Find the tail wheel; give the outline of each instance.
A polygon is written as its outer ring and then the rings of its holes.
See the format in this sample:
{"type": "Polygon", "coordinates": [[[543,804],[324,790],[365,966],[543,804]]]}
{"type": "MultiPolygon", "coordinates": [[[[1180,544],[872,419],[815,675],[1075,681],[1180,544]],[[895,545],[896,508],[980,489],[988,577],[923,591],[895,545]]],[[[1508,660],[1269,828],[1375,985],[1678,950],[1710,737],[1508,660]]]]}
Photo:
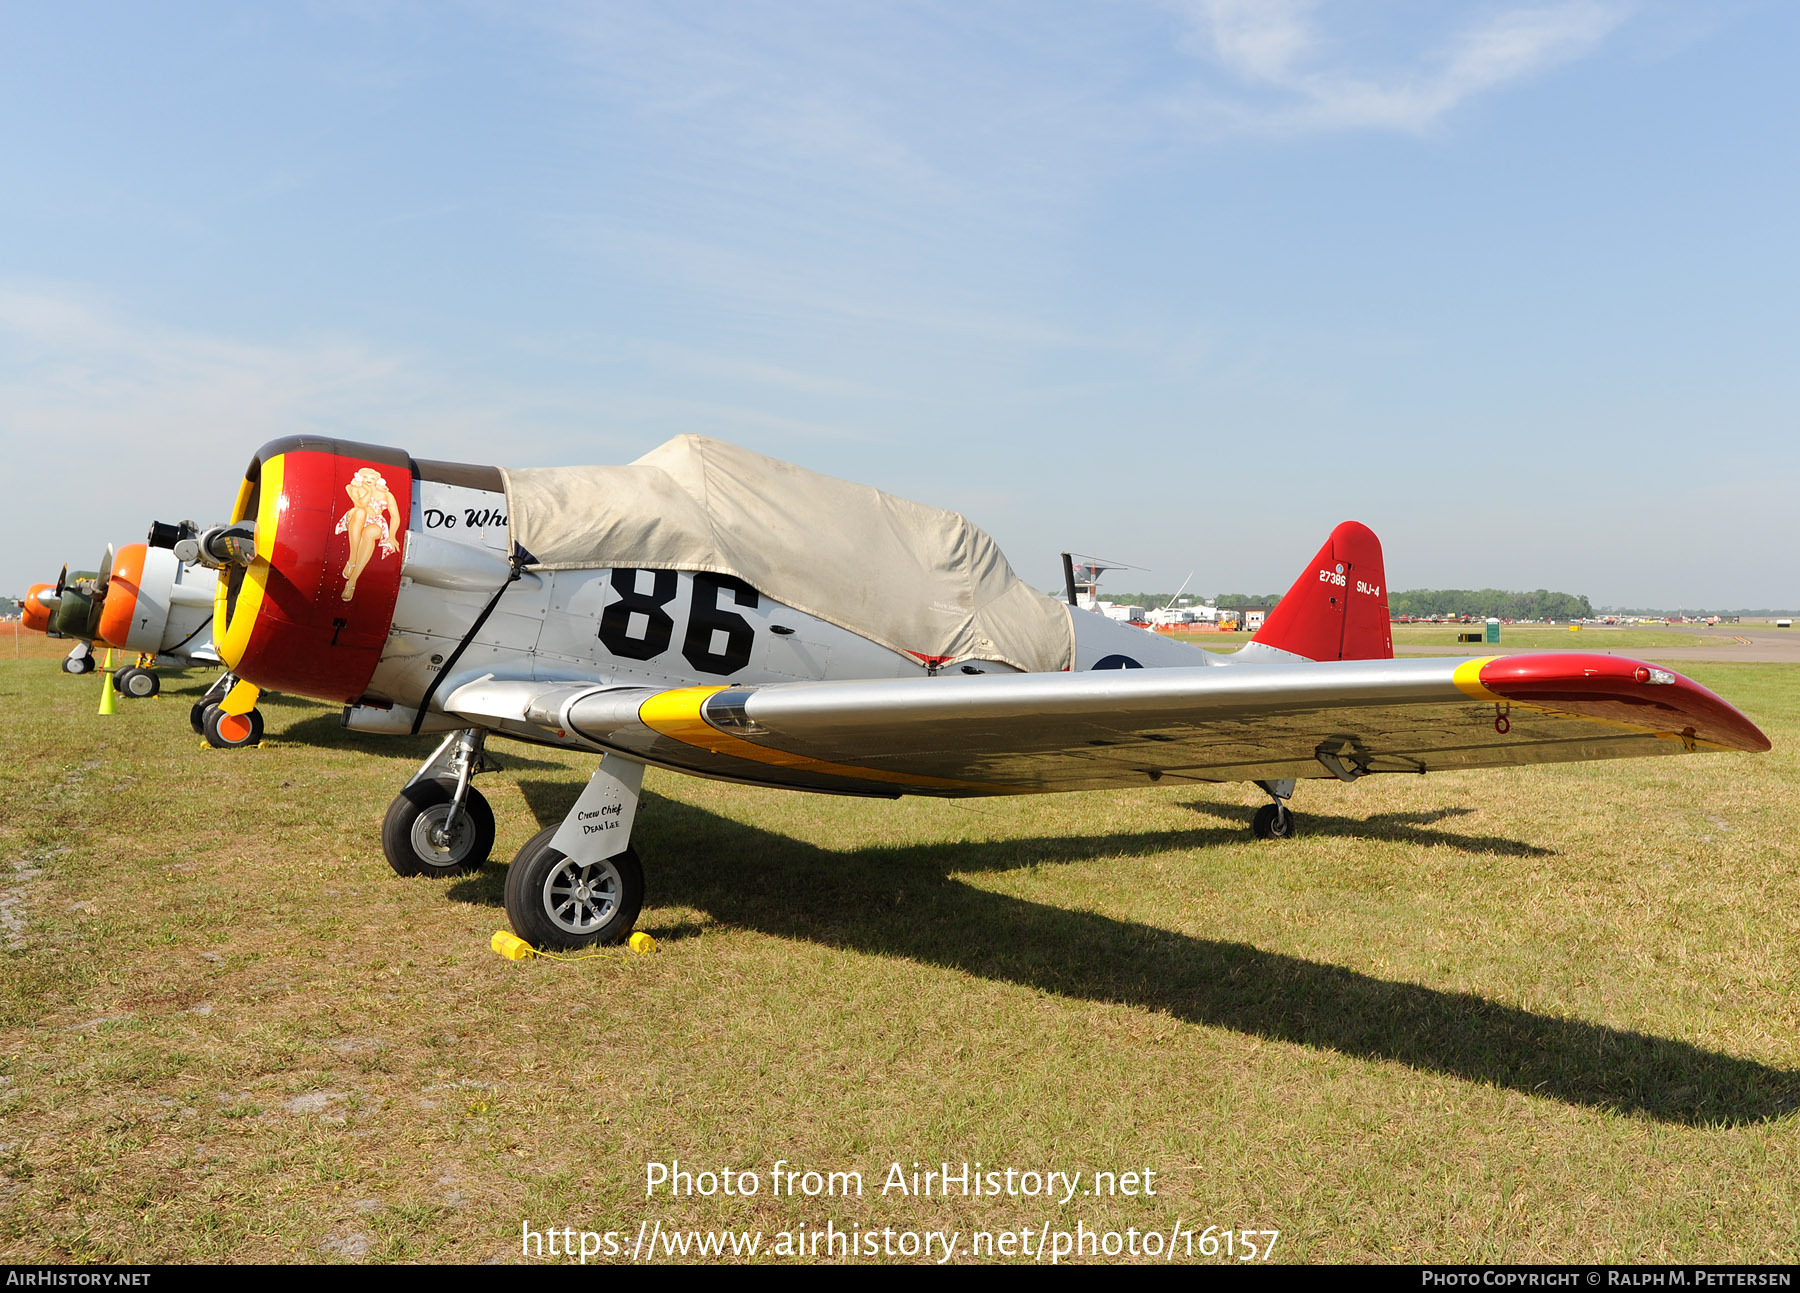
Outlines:
{"type": "Polygon", "coordinates": [[[454,782],[435,779],[415,783],[404,788],[391,804],[384,819],[381,835],[384,854],[393,870],[401,876],[465,874],[477,870],[489,859],[495,839],[495,824],[492,809],[480,791],[470,788],[453,830],[445,831],[454,797],[454,782]]]}
{"type": "Polygon", "coordinates": [[[644,901],[643,869],[633,849],[584,866],[550,846],[561,823],[544,829],[523,847],[509,868],[505,888],[505,907],[512,927],[519,936],[537,947],[564,950],[621,942],[629,935],[644,901]]]}
{"type": "Polygon", "coordinates": [[[1270,803],[1258,810],[1253,820],[1252,830],[1259,839],[1281,839],[1292,838],[1295,833],[1295,816],[1284,804],[1270,803]]]}
{"type": "Polygon", "coordinates": [[[218,704],[208,704],[202,718],[202,734],[209,746],[220,749],[232,749],[255,745],[261,740],[264,732],[264,723],[259,711],[255,709],[244,715],[227,715],[218,704]]]}
{"type": "Polygon", "coordinates": [[[114,688],[122,695],[138,699],[154,697],[160,692],[160,677],[152,671],[138,666],[129,666],[114,672],[114,688]]]}

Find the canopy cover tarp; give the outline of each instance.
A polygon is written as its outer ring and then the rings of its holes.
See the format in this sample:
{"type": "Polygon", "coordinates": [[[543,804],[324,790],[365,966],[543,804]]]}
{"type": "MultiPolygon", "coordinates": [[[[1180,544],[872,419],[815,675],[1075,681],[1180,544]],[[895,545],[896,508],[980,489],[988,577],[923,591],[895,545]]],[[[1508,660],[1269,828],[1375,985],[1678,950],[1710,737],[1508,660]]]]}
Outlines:
{"type": "Polygon", "coordinates": [[[683,434],[627,465],[502,470],[511,538],[545,570],[629,567],[712,571],[737,576],[770,598],[901,652],[951,663],[971,658],[998,661],[1029,672],[1059,671],[1072,665],[1074,634],[1067,606],[1028,587],[1015,575],[993,538],[960,515],[817,473],[706,437],[683,434]]]}

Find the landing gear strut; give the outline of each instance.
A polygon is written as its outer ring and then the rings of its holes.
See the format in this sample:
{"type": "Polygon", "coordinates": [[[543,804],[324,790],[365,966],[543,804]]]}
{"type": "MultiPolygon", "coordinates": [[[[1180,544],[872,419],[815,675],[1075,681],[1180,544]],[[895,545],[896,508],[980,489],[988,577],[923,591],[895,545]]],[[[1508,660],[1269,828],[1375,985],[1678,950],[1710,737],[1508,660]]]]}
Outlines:
{"type": "Polygon", "coordinates": [[[235,676],[228,671],[214,681],[200,699],[193,704],[190,711],[190,722],[195,734],[205,735],[205,713],[208,707],[221,702],[236,681],[235,676]]]}
{"type": "Polygon", "coordinates": [[[469,874],[488,861],[496,837],[493,811],[484,796],[470,784],[473,776],[489,767],[485,755],[485,731],[472,728],[450,734],[392,802],[382,825],[383,851],[394,871],[403,876],[469,874]]]}
{"type": "Polygon", "coordinates": [[[1256,783],[1271,796],[1272,802],[1258,810],[1253,819],[1252,830],[1259,839],[1291,839],[1295,833],[1295,815],[1288,809],[1287,802],[1294,794],[1295,782],[1292,778],[1275,781],[1260,781],[1256,783]]]}

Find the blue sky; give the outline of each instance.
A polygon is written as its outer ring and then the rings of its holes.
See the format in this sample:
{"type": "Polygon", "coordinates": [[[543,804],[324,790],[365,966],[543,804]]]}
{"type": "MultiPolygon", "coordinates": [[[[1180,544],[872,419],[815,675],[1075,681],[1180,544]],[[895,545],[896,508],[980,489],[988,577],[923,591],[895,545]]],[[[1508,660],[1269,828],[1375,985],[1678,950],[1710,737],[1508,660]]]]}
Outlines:
{"type": "Polygon", "coordinates": [[[0,433],[9,507],[0,588],[9,593],[166,518],[218,518],[257,445],[301,430],[401,445],[420,456],[521,465],[626,461],[673,434],[697,431],[967,513],[998,537],[1023,575],[1049,588],[1065,547],[1150,568],[1130,584],[1249,592],[1284,588],[1335,522],[1354,516],[1384,537],[1391,585],[1565,588],[1616,605],[1795,605],[1800,468],[1800,77],[1800,6],[1769,2],[1328,0],[1094,0],[1093,4],[367,3],[0,5],[0,433]]]}

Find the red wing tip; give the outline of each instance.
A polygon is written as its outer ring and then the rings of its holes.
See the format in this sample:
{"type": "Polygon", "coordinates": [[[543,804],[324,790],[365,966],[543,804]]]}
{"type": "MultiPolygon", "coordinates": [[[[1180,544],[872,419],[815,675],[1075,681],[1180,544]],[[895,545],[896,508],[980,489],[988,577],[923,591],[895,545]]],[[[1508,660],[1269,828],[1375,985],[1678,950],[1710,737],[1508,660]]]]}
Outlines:
{"type": "Polygon", "coordinates": [[[1673,737],[1686,737],[1735,750],[1764,753],[1773,747],[1766,735],[1734,706],[1694,681],[1663,666],[1624,657],[1579,652],[1556,652],[1496,658],[1479,670],[1480,686],[1507,699],[1626,724],[1673,737]]]}

